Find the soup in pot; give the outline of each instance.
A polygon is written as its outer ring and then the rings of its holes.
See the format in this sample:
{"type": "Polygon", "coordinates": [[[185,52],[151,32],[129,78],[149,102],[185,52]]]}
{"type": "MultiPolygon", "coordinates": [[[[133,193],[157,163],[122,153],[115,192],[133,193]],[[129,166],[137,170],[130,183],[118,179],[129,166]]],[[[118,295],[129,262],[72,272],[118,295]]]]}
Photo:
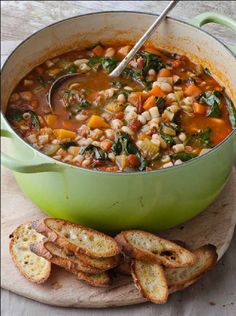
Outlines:
{"type": "Polygon", "coordinates": [[[36,149],[57,160],[74,165],[92,169],[114,172],[146,171],[170,167],[184,163],[205,153],[218,144],[230,133],[235,125],[235,108],[222,87],[212,76],[208,69],[194,63],[185,56],[161,50],[148,46],[139,51],[119,78],[110,78],[109,74],[131,49],[131,45],[119,46],[107,46],[100,44],[85,50],[75,50],[47,61],[33,69],[15,88],[10,98],[7,110],[7,117],[11,125],[22,138],[36,149]],[[75,73],[79,75],[71,77],[59,84],[52,97],[53,112],[49,107],[46,95],[52,83],[58,78],[69,73],[75,73]]]}

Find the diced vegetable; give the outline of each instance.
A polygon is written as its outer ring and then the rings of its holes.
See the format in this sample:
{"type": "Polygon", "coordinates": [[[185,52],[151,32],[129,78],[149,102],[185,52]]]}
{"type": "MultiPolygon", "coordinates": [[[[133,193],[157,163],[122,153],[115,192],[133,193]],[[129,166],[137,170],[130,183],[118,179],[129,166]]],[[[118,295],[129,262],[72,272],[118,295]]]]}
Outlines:
{"type": "Polygon", "coordinates": [[[56,151],[60,148],[59,144],[47,144],[42,148],[42,152],[45,154],[50,156],[56,153],[56,151]]]}
{"type": "Polygon", "coordinates": [[[143,155],[146,159],[150,160],[154,160],[159,154],[159,146],[148,139],[146,139],[140,143],[139,148],[140,148],[143,155]]]}
{"type": "Polygon", "coordinates": [[[155,95],[154,97],[153,95],[149,97],[145,102],[143,106],[143,109],[146,110],[147,110],[155,106],[156,104],[155,95]]]}
{"type": "Polygon", "coordinates": [[[203,105],[199,103],[196,102],[192,104],[194,105],[192,106],[194,113],[199,114],[205,114],[206,112],[206,107],[203,105]]]}
{"type": "Polygon", "coordinates": [[[53,114],[47,114],[49,115],[45,116],[45,120],[46,120],[48,126],[52,127],[55,123],[57,120],[57,116],[53,114]]]}
{"type": "Polygon", "coordinates": [[[190,96],[196,97],[197,96],[202,92],[201,89],[194,84],[190,84],[185,88],[184,93],[185,95],[190,96]]]}
{"type": "Polygon", "coordinates": [[[102,46],[100,45],[98,45],[92,49],[92,51],[95,55],[99,57],[103,57],[104,55],[104,50],[102,46]]]}
{"type": "Polygon", "coordinates": [[[164,68],[160,70],[158,74],[159,77],[171,77],[171,73],[170,70],[169,70],[165,68],[164,68]]]}
{"type": "Polygon", "coordinates": [[[54,129],[54,131],[53,131],[56,137],[61,140],[66,138],[73,139],[76,137],[76,133],[72,131],[64,129],[54,129]]]}
{"type": "Polygon", "coordinates": [[[124,106],[122,103],[117,100],[114,100],[112,101],[105,106],[105,109],[110,112],[115,113],[121,112],[123,110],[124,106]]]}
{"type": "Polygon", "coordinates": [[[93,129],[98,128],[108,128],[110,127],[108,123],[101,117],[97,115],[92,115],[89,120],[87,126],[93,129]]]}
{"type": "Polygon", "coordinates": [[[165,96],[165,94],[161,89],[159,86],[155,86],[149,93],[151,95],[157,97],[161,97],[165,96]]]}

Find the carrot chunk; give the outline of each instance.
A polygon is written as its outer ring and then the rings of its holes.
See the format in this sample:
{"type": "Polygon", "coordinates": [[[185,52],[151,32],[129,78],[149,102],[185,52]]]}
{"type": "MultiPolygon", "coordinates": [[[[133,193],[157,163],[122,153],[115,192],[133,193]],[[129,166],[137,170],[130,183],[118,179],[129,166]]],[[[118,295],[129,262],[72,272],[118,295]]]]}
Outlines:
{"type": "Polygon", "coordinates": [[[155,96],[153,95],[149,97],[145,102],[143,106],[143,109],[146,110],[147,110],[155,106],[155,96]]]}
{"type": "Polygon", "coordinates": [[[93,129],[98,128],[108,128],[110,127],[108,123],[101,117],[97,115],[92,115],[88,122],[87,126],[93,129]]]}
{"type": "Polygon", "coordinates": [[[206,112],[206,107],[203,105],[199,103],[195,102],[192,107],[195,114],[205,114],[206,112]]]}
{"type": "Polygon", "coordinates": [[[165,96],[165,94],[161,89],[159,86],[155,86],[149,93],[151,95],[157,97],[161,97],[165,96]]]}
{"type": "Polygon", "coordinates": [[[165,68],[164,68],[160,70],[158,74],[159,77],[171,77],[171,73],[170,70],[169,70],[165,68]]]}
{"type": "Polygon", "coordinates": [[[101,45],[97,45],[96,47],[92,49],[92,51],[95,55],[99,57],[103,57],[104,55],[104,50],[102,46],[101,45]]]}
{"type": "Polygon", "coordinates": [[[187,86],[184,91],[184,94],[188,96],[192,96],[194,97],[198,95],[202,92],[201,89],[194,84],[191,84],[187,86]]]}

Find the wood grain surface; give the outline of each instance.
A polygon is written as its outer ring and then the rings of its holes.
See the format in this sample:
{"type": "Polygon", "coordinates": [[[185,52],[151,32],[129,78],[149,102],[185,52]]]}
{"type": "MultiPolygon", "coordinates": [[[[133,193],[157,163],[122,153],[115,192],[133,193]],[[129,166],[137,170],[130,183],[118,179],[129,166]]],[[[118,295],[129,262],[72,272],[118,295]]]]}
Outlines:
{"type": "MultiPolygon", "coordinates": [[[[90,316],[95,315],[113,316],[124,315],[151,315],[198,316],[202,315],[231,316],[236,314],[236,287],[235,283],[236,271],[236,236],[234,236],[230,249],[214,270],[209,273],[201,280],[187,291],[180,292],[172,296],[166,305],[162,306],[156,306],[148,303],[131,307],[101,310],[78,310],[52,307],[26,299],[4,290],[2,292],[2,299],[1,310],[3,316],[36,315],[56,315],[61,316],[70,313],[70,315],[86,315],[90,316]]],[[[70,17],[79,14],[105,10],[135,10],[155,13],[159,13],[164,7],[168,1],[1,1],[1,16],[2,36],[1,59],[3,62],[11,50],[22,40],[40,28],[64,18],[70,17]]],[[[186,20],[200,13],[208,11],[219,12],[235,18],[236,16],[236,5],[235,1],[181,1],[170,15],[179,19],[186,20]]],[[[227,44],[235,44],[236,40],[235,36],[231,31],[219,26],[211,24],[203,27],[208,31],[227,44]]],[[[9,200],[14,206],[14,200],[9,187],[9,200]]],[[[9,278],[13,281],[10,274],[9,278]]],[[[11,213],[7,216],[11,217],[11,213]]]]}

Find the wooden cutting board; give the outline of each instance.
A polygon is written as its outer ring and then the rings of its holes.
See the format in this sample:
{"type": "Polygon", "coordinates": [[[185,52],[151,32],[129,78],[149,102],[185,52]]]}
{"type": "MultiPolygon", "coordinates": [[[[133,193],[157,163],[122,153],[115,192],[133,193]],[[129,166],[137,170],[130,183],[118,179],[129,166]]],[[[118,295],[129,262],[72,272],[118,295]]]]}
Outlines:
{"type": "MultiPolygon", "coordinates": [[[[72,307],[84,307],[97,308],[130,305],[145,302],[145,301],[134,286],[130,277],[122,276],[114,276],[113,285],[106,289],[102,288],[93,288],[77,280],[75,276],[67,272],[60,268],[54,267],[52,274],[47,282],[42,285],[35,285],[26,280],[18,271],[12,262],[8,251],[9,235],[18,225],[27,221],[39,218],[43,216],[39,209],[30,202],[23,194],[18,187],[12,174],[7,170],[3,168],[2,177],[2,283],[2,287],[18,294],[49,305],[72,307]]],[[[204,244],[210,243],[216,245],[219,258],[221,258],[229,246],[234,230],[236,222],[236,171],[233,171],[231,176],[224,190],[213,204],[201,214],[192,220],[180,226],[164,232],[161,235],[173,240],[181,240],[186,242],[190,246],[194,248],[204,244]]]]}

